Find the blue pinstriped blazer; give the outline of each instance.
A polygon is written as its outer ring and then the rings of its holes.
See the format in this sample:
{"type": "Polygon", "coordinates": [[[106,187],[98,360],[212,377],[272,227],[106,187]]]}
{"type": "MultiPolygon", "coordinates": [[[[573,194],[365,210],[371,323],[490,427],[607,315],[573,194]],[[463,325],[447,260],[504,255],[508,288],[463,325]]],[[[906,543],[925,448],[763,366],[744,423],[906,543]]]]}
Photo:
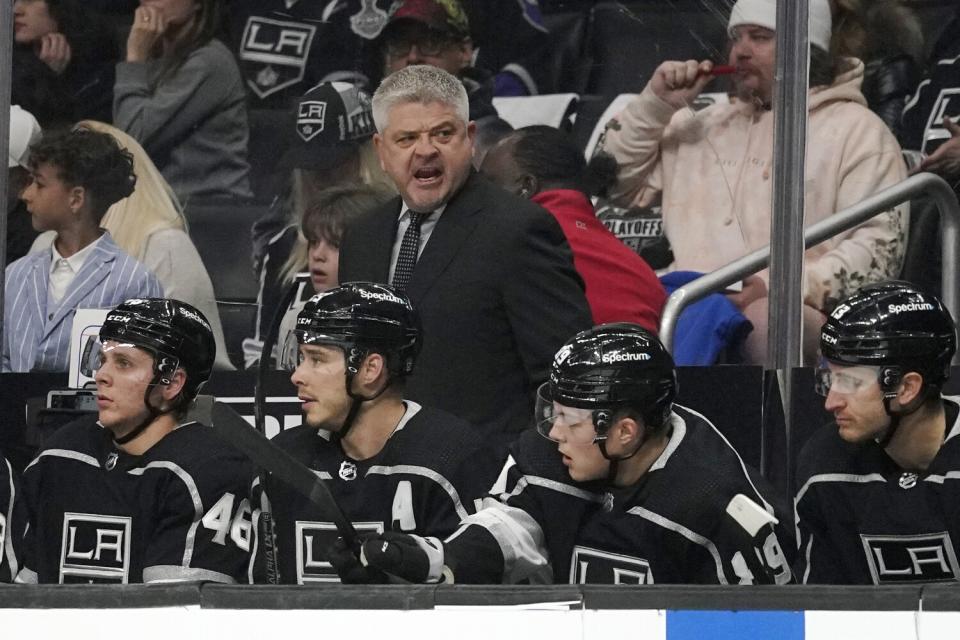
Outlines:
{"type": "Polygon", "coordinates": [[[24,372],[33,370],[66,371],[69,364],[69,345],[73,316],[77,308],[111,308],[129,298],[163,296],[162,288],[157,279],[145,266],[121,250],[106,231],[98,240],[56,308],[47,309],[49,275],[52,253],[50,249],[34,252],[15,261],[6,268],[6,279],[2,363],[2,372],[24,372]]]}

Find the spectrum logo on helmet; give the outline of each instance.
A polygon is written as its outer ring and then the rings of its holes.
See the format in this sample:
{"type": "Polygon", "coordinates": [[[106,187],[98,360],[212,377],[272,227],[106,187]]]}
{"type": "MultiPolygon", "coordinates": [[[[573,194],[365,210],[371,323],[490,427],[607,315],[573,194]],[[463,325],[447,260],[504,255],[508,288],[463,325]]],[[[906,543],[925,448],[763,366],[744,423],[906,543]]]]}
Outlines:
{"type": "Polygon", "coordinates": [[[404,301],[398,297],[386,292],[370,292],[362,290],[359,290],[360,296],[365,299],[374,299],[389,302],[403,304],[404,301]]]}
{"type": "Polygon", "coordinates": [[[898,314],[903,312],[916,311],[930,311],[934,310],[934,305],[927,303],[910,303],[906,304],[888,304],[888,312],[892,314],[898,314]]]}
{"type": "Polygon", "coordinates": [[[627,361],[646,361],[651,359],[651,355],[647,353],[605,353],[601,358],[604,363],[611,363],[627,361]]]}

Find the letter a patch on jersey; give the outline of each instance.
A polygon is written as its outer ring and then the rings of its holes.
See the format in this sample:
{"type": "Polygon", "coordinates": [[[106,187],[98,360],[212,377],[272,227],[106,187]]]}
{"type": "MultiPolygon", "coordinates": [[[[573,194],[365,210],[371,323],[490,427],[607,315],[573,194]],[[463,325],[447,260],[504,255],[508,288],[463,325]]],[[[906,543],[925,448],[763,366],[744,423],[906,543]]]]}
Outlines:
{"type": "Polygon", "coordinates": [[[132,518],[124,516],[110,516],[66,512],[64,516],[61,545],[59,583],[127,583],[129,578],[132,518]]]}
{"type": "Polygon", "coordinates": [[[297,22],[280,21],[251,15],[245,26],[238,54],[242,73],[248,85],[258,97],[263,98],[303,80],[305,68],[316,29],[315,25],[297,22]]]}
{"type": "Polygon", "coordinates": [[[570,584],[653,584],[654,580],[649,562],[643,559],[624,555],[607,552],[578,545],[573,548],[570,570],[570,584]]]}
{"type": "Polygon", "coordinates": [[[960,580],[960,568],[953,545],[948,532],[913,535],[860,535],[874,584],[886,584],[955,581],[960,580]]]}

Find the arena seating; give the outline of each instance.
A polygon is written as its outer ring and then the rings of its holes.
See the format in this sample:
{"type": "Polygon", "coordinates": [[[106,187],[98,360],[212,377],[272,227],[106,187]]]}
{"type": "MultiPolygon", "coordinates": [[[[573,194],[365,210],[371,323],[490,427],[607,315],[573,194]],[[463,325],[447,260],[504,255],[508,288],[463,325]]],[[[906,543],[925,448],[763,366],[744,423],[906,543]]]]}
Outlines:
{"type": "Polygon", "coordinates": [[[189,233],[200,254],[213,283],[230,359],[238,367],[244,366],[240,344],[242,339],[253,334],[258,286],[253,268],[251,229],[254,222],[266,213],[268,205],[231,201],[192,202],[185,209],[189,233]]]}

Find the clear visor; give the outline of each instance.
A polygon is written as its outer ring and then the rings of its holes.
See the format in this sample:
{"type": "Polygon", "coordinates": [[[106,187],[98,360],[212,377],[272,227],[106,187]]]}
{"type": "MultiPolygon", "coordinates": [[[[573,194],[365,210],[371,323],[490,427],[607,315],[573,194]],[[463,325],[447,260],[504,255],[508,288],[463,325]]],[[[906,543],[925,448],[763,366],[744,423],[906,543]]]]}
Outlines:
{"type": "Polygon", "coordinates": [[[116,349],[123,348],[140,348],[132,343],[123,343],[109,340],[109,344],[102,343],[97,335],[87,336],[84,344],[80,359],[80,373],[89,378],[94,378],[96,374],[103,364],[106,354],[116,349]]]}
{"type": "Polygon", "coordinates": [[[302,362],[304,358],[301,348],[302,345],[312,345],[336,347],[342,350],[348,350],[350,345],[346,344],[342,340],[332,336],[323,334],[308,334],[302,331],[290,331],[285,338],[279,353],[278,368],[292,373],[302,362]]]}
{"type": "Polygon", "coordinates": [[[299,345],[295,331],[289,331],[285,337],[280,347],[277,364],[278,369],[292,372],[296,369],[300,362],[300,357],[299,345]]]}
{"type": "Polygon", "coordinates": [[[593,411],[589,409],[574,408],[565,406],[553,401],[549,387],[549,383],[544,383],[538,388],[535,411],[537,431],[543,436],[555,442],[563,441],[571,444],[584,445],[591,445],[606,437],[597,434],[593,421],[593,411]]]}
{"type": "Polygon", "coordinates": [[[817,393],[825,397],[831,392],[842,394],[852,394],[874,383],[879,381],[880,367],[874,366],[846,366],[830,363],[822,358],[815,373],[815,385],[817,393]]]}

